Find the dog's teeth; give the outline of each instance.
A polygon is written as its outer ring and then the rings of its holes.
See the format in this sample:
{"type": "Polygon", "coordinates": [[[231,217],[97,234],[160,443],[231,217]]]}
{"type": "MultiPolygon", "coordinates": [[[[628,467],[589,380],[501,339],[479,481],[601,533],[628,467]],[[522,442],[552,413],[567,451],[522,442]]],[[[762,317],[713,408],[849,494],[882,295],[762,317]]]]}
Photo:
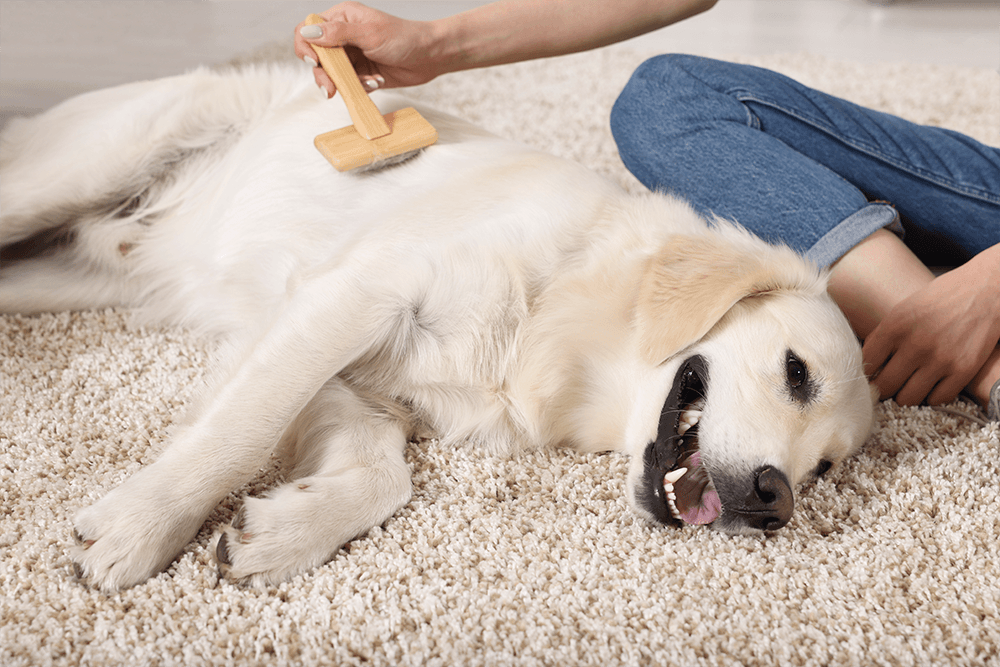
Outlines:
{"type": "Polygon", "coordinates": [[[691,425],[683,421],[678,427],[677,431],[679,435],[684,435],[691,427],[691,425]]]}
{"type": "Polygon", "coordinates": [[[681,421],[691,426],[696,425],[699,421],[702,414],[701,410],[696,410],[692,409],[684,412],[681,416],[681,421]]]}
{"type": "Polygon", "coordinates": [[[676,519],[680,520],[681,518],[680,513],[675,504],[674,499],[668,497],[667,503],[670,510],[672,514],[676,519]]]}
{"type": "Polygon", "coordinates": [[[686,473],[688,469],[685,467],[683,467],[669,472],[665,474],[664,479],[664,485],[668,484],[672,485],[678,481],[686,473]]]}
{"type": "Polygon", "coordinates": [[[667,495],[668,500],[673,501],[677,500],[676,499],[676,494],[672,492],[668,492],[667,495]]]}
{"type": "Polygon", "coordinates": [[[672,494],[674,489],[672,484],[668,482],[665,482],[663,486],[665,491],[668,495],[672,494]]]}

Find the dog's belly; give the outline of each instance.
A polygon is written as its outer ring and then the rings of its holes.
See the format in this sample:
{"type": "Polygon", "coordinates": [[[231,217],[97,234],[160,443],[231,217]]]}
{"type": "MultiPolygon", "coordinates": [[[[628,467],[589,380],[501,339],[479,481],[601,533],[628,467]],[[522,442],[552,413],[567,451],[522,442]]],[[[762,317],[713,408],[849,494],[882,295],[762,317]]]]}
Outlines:
{"type": "MultiPolygon", "coordinates": [[[[543,287],[539,280],[581,248],[602,202],[609,196],[609,184],[573,164],[501,140],[454,119],[427,112],[441,134],[439,144],[405,164],[378,173],[338,174],[312,146],[312,137],[330,124],[323,104],[310,103],[251,132],[217,162],[207,177],[187,189],[176,210],[155,223],[134,253],[135,280],[147,287],[138,299],[158,320],[187,323],[207,332],[222,334],[246,329],[248,322],[272,320],[300,283],[337,270],[363,272],[406,291],[446,295],[455,304],[442,320],[452,321],[467,310],[470,321],[496,319],[470,309],[470,301],[496,304],[528,299],[543,287]]],[[[461,350],[450,353],[468,367],[461,350]]]]}

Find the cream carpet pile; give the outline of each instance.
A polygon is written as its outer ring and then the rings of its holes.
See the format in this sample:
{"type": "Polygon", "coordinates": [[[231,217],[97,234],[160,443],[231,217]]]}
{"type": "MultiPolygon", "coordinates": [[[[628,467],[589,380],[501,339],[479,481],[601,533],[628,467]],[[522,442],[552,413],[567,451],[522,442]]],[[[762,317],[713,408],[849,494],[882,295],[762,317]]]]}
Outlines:
{"type": "MultiPolygon", "coordinates": [[[[874,434],[861,453],[821,480],[798,490],[798,508],[789,526],[767,537],[727,537],[702,528],[665,529],[633,517],[623,496],[627,460],[621,455],[532,454],[522,459],[487,458],[427,442],[408,447],[416,497],[395,518],[352,543],[325,566],[270,590],[244,590],[219,580],[207,547],[213,531],[231,518],[243,493],[263,494],[281,475],[273,468],[223,503],[167,572],[113,597],[80,586],[67,555],[72,515],[154,458],[206,369],[208,345],[179,330],[133,329],[127,311],[111,311],[0,318],[0,665],[571,665],[997,665],[1000,642],[1000,429],[976,423],[982,412],[965,402],[950,406],[959,414],[882,405],[874,434]]],[[[584,163],[633,189],[641,188],[620,166],[607,124],[611,102],[644,55],[619,47],[583,55],[448,76],[411,94],[504,135],[584,163]]],[[[1000,83],[994,71],[893,64],[851,64],[798,55],[742,59],[790,74],[810,85],[919,121],[960,130],[1000,146],[1000,83]]]]}

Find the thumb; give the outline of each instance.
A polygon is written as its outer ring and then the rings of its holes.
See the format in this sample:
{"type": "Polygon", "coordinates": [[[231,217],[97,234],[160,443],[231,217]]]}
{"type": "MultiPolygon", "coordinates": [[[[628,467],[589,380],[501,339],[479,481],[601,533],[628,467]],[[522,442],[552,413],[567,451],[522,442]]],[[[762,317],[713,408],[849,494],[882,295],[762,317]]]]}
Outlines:
{"type": "Polygon", "coordinates": [[[300,36],[309,44],[328,48],[340,46],[353,46],[363,49],[368,45],[363,38],[369,32],[360,24],[343,21],[325,21],[327,22],[307,25],[302,26],[299,31],[300,36]]]}
{"type": "Polygon", "coordinates": [[[301,27],[299,31],[300,36],[309,43],[314,45],[328,47],[339,46],[343,44],[331,39],[327,33],[334,33],[333,29],[329,31],[325,30],[325,24],[308,24],[301,27]]]}

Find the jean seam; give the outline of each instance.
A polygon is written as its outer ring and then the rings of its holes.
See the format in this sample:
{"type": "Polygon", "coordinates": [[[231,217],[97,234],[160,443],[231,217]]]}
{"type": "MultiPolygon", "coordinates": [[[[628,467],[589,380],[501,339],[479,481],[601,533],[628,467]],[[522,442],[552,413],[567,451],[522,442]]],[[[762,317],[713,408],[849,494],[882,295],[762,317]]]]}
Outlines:
{"type": "Polygon", "coordinates": [[[1000,197],[993,196],[987,191],[947,181],[936,174],[901,162],[885,154],[877,148],[842,135],[821,121],[783,106],[776,101],[764,99],[756,95],[737,89],[727,91],[742,103],[753,102],[769,107],[807,124],[830,136],[853,149],[879,160],[903,172],[916,176],[937,186],[971,198],[980,200],[995,205],[1000,205],[1000,197]]]}
{"type": "Polygon", "coordinates": [[[743,105],[747,115],[747,126],[755,130],[762,131],[761,121],[755,112],[747,105],[743,105]]]}

